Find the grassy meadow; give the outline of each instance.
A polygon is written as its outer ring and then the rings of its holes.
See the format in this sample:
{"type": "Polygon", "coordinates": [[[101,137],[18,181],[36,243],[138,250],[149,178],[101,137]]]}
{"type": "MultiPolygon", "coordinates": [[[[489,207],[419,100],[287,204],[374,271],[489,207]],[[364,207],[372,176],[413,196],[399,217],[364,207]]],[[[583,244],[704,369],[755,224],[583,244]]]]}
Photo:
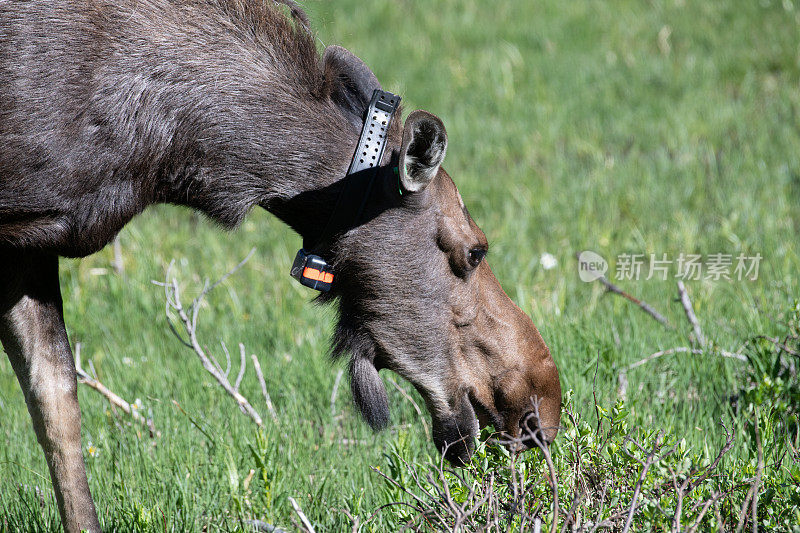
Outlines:
{"type": "MultiPolygon", "coordinates": [[[[727,254],[762,255],[757,280],[706,279],[685,281],[702,329],[712,347],[702,354],[678,353],[654,359],[627,372],[626,410],[631,427],[666,430],[699,456],[711,459],[724,440],[719,420],[732,426],[737,439],[720,466],[749,479],[757,462],[752,418],[775,412],[774,426],[797,430],[797,374],[775,368],[800,362],[753,336],[787,337],[800,288],[800,6],[791,1],[540,1],[414,0],[374,2],[306,0],[304,4],[322,43],[344,45],[370,65],[386,89],[402,94],[407,112],[421,107],[443,118],[450,140],[445,166],[492,244],[488,260],[510,297],[532,317],[552,351],[576,413],[594,427],[598,406],[610,413],[618,398],[619,372],[656,351],[692,344],[674,278],[679,254],[727,254]],[[576,252],[592,249],[610,261],[609,280],[661,311],[675,328],[665,328],[628,301],[579,278],[576,252]],[[640,280],[615,279],[619,254],[665,254],[674,261],[667,280],[648,276],[647,259],[640,280]],[[765,391],[748,411],[742,398],[766,379],[765,391]],[[719,349],[735,352],[741,349],[749,361],[723,357],[719,349]],[[780,416],[795,416],[793,424],[776,422],[780,416]],[[779,373],[786,391],[772,387],[779,373]]],[[[301,240],[269,214],[257,209],[234,233],[226,233],[194,212],[170,206],[155,206],[131,222],[119,236],[125,272],[115,273],[111,246],[87,259],[61,261],[61,283],[70,340],[81,344],[84,369],[91,361],[99,381],[152,416],[161,436],[154,439],[124,415],[113,415],[105,398],[80,385],[84,450],[92,489],[105,529],[124,531],[238,531],[246,517],[294,530],[296,517],[288,498],[294,498],[319,532],[350,530],[348,514],[359,517],[362,531],[397,530],[403,523],[391,508],[372,514],[393,496],[371,466],[389,471],[392,451],[401,449],[405,461],[425,466],[439,458],[414,407],[388,379],[392,379],[422,405],[414,390],[397,376],[386,375],[392,413],[390,429],[376,435],[357,417],[345,378],[331,407],[331,395],[339,367],[327,357],[333,310],[311,304],[314,294],[289,278],[288,269],[301,240]],[[238,342],[258,356],[280,423],[271,423],[251,366],[241,388],[267,422],[261,433],[203,369],[194,354],[173,337],[164,316],[164,290],[150,281],[162,279],[171,260],[187,299],[237,264],[254,247],[253,259],[209,295],[199,315],[199,339],[225,365],[220,340],[232,349],[234,378],[238,369],[238,342]]],[[[6,358],[0,357],[0,531],[60,531],[48,473],[15,377],[6,358]]],[[[784,434],[777,429],[763,437],[766,467],[782,502],[775,525],[800,528],[800,495],[788,494],[800,479],[796,442],[777,448],[784,434]]]]}

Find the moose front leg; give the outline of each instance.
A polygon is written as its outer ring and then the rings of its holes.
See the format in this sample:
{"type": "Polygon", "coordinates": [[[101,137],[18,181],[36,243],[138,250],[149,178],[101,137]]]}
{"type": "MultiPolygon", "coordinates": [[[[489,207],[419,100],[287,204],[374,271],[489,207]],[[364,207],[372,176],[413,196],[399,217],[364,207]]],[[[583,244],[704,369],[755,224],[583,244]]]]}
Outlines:
{"type": "Polygon", "coordinates": [[[81,447],[81,419],[77,396],[76,371],[64,324],[58,274],[58,259],[56,255],[23,253],[0,248],[0,338],[22,388],[38,440],[46,456],[63,526],[68,533],[83,531],[100,532],[100,527],[88,485],[81,447]]]}

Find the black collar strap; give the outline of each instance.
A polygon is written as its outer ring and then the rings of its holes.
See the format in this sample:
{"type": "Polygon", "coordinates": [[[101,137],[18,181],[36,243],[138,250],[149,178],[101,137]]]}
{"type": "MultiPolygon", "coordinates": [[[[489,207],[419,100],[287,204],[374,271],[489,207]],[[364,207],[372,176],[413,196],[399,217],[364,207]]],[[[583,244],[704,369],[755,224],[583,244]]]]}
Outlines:
{"type": "Polygon", "coordinates": [[[325,260],[314,253],[338,232],[357,226],[360,221],[373,187],[388,140],[389,126],[401,100],[399,96],[375,88],[367,113],[365,121],[355,153],[346,176],[342,181],[343,185],[332,213],[323,231],[312,242],[308,236],[304,237],[303,248],[299,250],[290,273],[294,277],[303,285],[325,292],[330,290],[334,277],[332,270],[325,260]]]}

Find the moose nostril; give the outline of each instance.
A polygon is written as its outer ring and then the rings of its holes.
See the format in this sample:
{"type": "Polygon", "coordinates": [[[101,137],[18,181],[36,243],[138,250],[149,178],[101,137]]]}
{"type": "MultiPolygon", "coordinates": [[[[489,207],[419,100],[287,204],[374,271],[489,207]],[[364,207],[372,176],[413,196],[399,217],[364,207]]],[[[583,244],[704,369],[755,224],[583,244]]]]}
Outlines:
{"type": "Polygon", "coordinates": [[[544,444],[548,444],[553,440],[547,431],[543,431],[540,426],[538,418],[533,411],[527,413],[520,418],[519,424],[521,431],[521,436],[522,444],[531,448],[544,444]]]}

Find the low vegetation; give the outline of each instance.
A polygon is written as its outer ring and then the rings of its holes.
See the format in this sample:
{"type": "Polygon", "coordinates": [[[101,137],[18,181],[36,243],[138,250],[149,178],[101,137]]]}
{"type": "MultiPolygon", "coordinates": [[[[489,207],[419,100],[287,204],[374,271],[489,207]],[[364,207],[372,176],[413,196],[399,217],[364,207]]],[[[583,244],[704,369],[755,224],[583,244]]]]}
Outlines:
{"type": "Polygon", "coordinates": [[[386,473],[376,470],[386,482],[384,492],[387,502],[375,512],[390,514],[395,526],[418,530],[509,531],[682,531],[800,531],[800,426],[797,419],[800,400],[797,373],[800,343],[797,327],[800,307],[794,308],[792,331],[782,342],[754,340],[742,389],[732,398],[737,416],[719,422],[719,435],[725,440],[716,448],[691,446],[683,435],[661,429],[636,427],[624,399],[618,400],[610,410],[597,405],[594,417],[583,417],[575,411],[572,390],[566,394],[561,438],[549,449],[543,447],[538,453],[513,455],[486,432],[468,469],[454,470],[437,461],[416,462],[408,458],[409,450],[402,437],[387,456],[389,465],[386,473]]]}

